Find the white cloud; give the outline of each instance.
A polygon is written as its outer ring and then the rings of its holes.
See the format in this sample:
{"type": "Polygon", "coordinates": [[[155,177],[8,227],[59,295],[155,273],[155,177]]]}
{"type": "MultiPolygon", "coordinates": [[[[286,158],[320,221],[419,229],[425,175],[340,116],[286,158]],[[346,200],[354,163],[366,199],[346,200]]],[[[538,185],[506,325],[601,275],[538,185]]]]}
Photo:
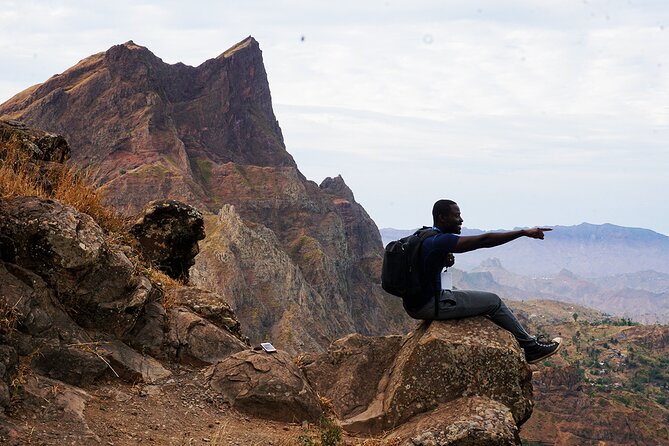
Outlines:
{"type": "Polygon", "coordinates": [[[631,2],[598,0],[546,1],[354,1],[326,2],[253,0],[244,2],[122,0],[107,2],[25,0],[21,2],[0,1],[0,101],[63,70],[89,55],[131,39],[147,47],[166,62],[198,65],[251,34],[261,43],[276,110],[288,148],[307,177],[317,179],[342,174],[366,209],[381,226],[411,226],[426,223],[433,200],[445,195],[458,199],[474,226],[494,228],[521,225],[609,222],[650,228],[669,233],[669,211],[661,195],[669,186],[664,170],[668,164],[669,90],[669,6],[660,1],[631,2]]]}

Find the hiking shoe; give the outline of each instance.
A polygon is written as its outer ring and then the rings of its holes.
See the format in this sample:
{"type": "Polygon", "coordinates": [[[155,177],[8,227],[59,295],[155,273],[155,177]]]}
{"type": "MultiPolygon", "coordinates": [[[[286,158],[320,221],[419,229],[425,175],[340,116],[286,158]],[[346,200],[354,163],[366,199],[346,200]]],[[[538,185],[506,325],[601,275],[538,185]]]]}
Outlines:
{"type": "Polygon", "coordinates": [[[535,342],[524,348],[526,360],[530,365],[538,362],[553,355],[559,351],[563,340],[559,336],[548,342],[542,342],[540,337],[535,340],[535,342]]]}

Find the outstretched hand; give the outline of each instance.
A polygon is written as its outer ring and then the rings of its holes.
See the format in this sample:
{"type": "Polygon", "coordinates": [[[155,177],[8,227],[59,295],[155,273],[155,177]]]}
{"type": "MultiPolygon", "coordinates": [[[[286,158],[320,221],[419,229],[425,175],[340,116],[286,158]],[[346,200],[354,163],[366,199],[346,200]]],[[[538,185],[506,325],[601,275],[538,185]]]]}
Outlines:
{"type": "Polygon", "coordinates": [[[544,232],[550,231],[553,229],[551,228],[530,228],[532,229],[528,229],[524,230],[526,236],[531,238],[544,240],[544,232]]]}

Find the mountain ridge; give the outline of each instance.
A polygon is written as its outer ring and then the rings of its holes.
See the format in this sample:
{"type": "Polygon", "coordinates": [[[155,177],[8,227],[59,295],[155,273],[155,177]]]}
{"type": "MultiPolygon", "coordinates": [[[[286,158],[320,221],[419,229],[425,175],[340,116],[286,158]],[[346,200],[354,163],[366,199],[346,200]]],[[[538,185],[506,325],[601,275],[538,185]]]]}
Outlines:
{"type": "Polygon", "coordinates": [[[253,342],[269,337],[285,340],[277,345],[290,351],[301,349],[298,325],[315,324],[312,347],[323,350],[333,340],[353,330],[369,335],[404,331],[410,323],[399,302],[387,298],[377,283],[381,264],[381,242],[377,227],[340,176],[326,179],[319,185],[305,178],[286,149],[280,126],[273,111],[271,94],[259,44],[253,37],[248,37],[195,68],[180,64],[167,64],[144,47],[130,41],[84,59],[80,63],[0,105],[0,118],[21,120],[32,126],[64,135],[71,147],[72,162],[93,172],[108,204],[128,216],[138,215],[149,201],[171,199],[188,203],[207,215],[211,232],[220,235],[219,242],[204,241],[191,278],[196,284],[246,292],[229,292],[226,298],[236,311],[254,303],[260,310],[240,313],[248,318],[242,321],[253,342]],[[277,299],[290,290],[301,290],[302,295],[310,295],[310,310],[294,324],[285,323],[290,308],[276,305],[277,299]],[[255,261],[247,261],[244,275],[229,275],[233,269],[224,263],[248,254],[246,246],[265,246],[255,261]],[[290,262],[300,271],[292,284],[267,279],[277,273],[267,270],[268,265],[279,265],[287,275],[294,274],[290,262]],[[253,238],[263,233],[265,227],[277,236],[264,238],[262,243],[253,238]],[[287,255],[279,261],[271,256],[280,250],[287,255]],[[226,218],[210,218],[225,209],[226,218]],[[220,277],[229,277],[229,285],[220,283],[220,277]],[[239,250],[220,254],[216,249],[239,250]],[[235,222],[226,228],[223,222],[235,222]],[[377,324],[380,317],[387,324],[377,324]]]}

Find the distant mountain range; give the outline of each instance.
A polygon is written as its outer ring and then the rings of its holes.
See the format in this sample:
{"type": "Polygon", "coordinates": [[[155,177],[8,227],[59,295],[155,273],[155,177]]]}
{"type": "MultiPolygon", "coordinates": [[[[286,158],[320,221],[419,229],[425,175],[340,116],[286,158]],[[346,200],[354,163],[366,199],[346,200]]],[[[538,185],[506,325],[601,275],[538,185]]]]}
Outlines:
{"type": "MultiPolygon", "coordinates": [[[[574,226],[554,226],[553,231],[547,234],[544,242],[523,238],[503,246],[456,255],[456,267],[465,270],[472,270],[480,265],[482,261],[493,257],[499,259],[506,269],[514,273],[533,276],[556,275],[564,268],[582,277],[598,278],[621,274],[634,273],[649,270],[669,274],[669,237],[646,229],[622,227],[610,224],[596,225],[584,223],[574,226]]],[[[380,230],[384,245],[414,231],[384,228],[380,230]]],[[[474,229],[463,229],[463,235],[479,234],[484,231],[474,229]]]]}
{"type": "MultiPolygon", "coordinates": [[[[597,225],[584,223],[576,226],[556,226],[544,241],[521,239],[503,246],[456,255],[456,271],[454,282],[457,287],[480,289],[495,292],[504,298],[520,300],[533,299],[552,299],[589,306],[598,310],[644,323],[669,323],[669,237],[645,229],[629,228],[609,224],[597,225]]],[[[384,244],[408,234],[414,230],[380,229],[384,244]]],[[[463,235],[481,234],[481,230],[463,229],[463,235]]]]}

